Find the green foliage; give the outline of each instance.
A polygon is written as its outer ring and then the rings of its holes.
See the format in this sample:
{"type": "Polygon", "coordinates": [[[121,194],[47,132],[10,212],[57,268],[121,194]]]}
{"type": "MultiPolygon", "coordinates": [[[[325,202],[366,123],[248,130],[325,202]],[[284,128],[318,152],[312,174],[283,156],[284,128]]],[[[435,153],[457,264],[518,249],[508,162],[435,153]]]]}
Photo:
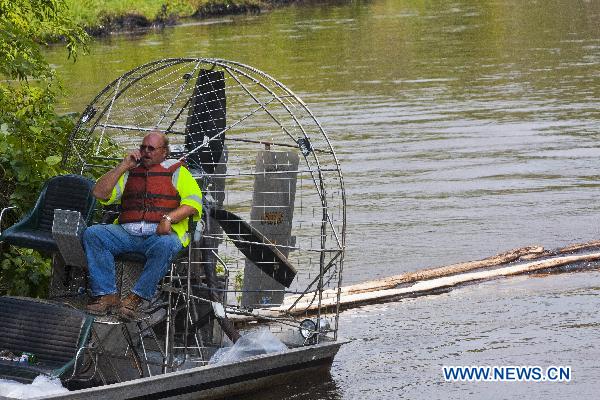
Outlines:
{"type": "Polygon", "coordinates": [[[151,22],[159,22],[174,18],[181,18],[190,17],[204,7],[212,5],[221,5],[225,8],[232,6],[242,6],[253,5],[258,6],[260,0],[142,0],[65,0],[71,10],[77,22],[82,24],[91,29],[101,27],[112,19],[134,15],[141,16],[151,22]]]}
{"type": "Polygon", "coordinates": [[[206,1],[198,0],[66,0],[77,21],[88,27],[94,27],[104,22],[103,18],[130,15],[141,15],[152,21],[165,18],[173,14],[179,17],[191,16],[200,5],[206,1]]]}
{"type": "Polygon", "coordinates": [[[8,252],[4,254],[0,263],[0,293],[11,295],[24,295],[34,297],[44,297],[48,291],[48,287],[51,270],[50,263],[41,259],[37,253],[29,249],[21,249],[11,248],[8,252]]]}
{"type": "Polygon", "coordinates": [[[42,56],[40,46],[48,41],[62,40],[66,45],[69,57],[76,58],[78,47],[84,44],[87,37],[83,30],[73,22],[63,0],[0,0],[0,74],[10,78],[26,79],[30,77],[34,78],[51,79],[54,74],[42,56]]]}
{"type": "Polygon", "coordinates": [[[55,97],[50,86],[42,87],[33,87],[26,84],[8,87],[0,84],[0,107],[2,111],[0,118],[0,164],[2,168],[0,180],[9,183],[13,190],[9,197],[4,200],[13,205],[17,205],[22,209],[29,209],[33,204],[42,185],[49,178],[63,172],[60,167],[60,163],[67,136],[73,125],[71,118],[55,115],[53,104],[55,97]]]}
{"type": "MultiPolygon", "coordinates": [[[[41,48],[47,41],[62,41],[67,48],[67,56],[74,60],[79,49],[85,46],[87,36],[81,28],[73,23],[63,0],[0,0],[0,73],[4,78],[0,83],[0,209],[10,205],[17,205],[21,214],[32,207],[43,184],[49,177],[62,173],[60,162],[68,134],[74,125],[70,117],[56,115],[54,107],[57,97],[61,92],[61,86],[53,71],[42,55],[41,48]]],[[[0,291],[13,294],[37,296],[44,292],[49,274],[49,262],[31,250],[11,249],[0,254],[0,291]]],[[[9,225],[21,216],[15,214],[5,225],[9,225]]]]}

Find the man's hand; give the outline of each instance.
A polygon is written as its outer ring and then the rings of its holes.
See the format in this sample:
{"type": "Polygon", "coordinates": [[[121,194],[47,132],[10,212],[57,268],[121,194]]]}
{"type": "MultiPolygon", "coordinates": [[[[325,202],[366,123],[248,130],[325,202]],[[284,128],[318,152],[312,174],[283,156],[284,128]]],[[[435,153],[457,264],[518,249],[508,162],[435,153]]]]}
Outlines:
{"type": "Polygon", "coordinates": [[[170,217],[168,218],[163,217],[159,223],[156,230],[156,234],[160,235],[164,235],[168,234],[172,232],[171,225],[194,215],[197,214],[197,210],[188,205],[180,205],[177,209],[170,211],[167,215],[170,217]]]}
{"type": "Polygon", "coordinates": [[[136,149],[129,153],[124,159],[121,163],[123,167],[127,170],[130,170],[138,166],[141,160],[141,153],[139,149],[136,149]]]}
{"type": "Polygon", "coordinates": [[[163,218],[159,223],[156,230],[156,234],[159,235],[167,235],[171,233],[171,222],[167,219],[163,218]]]}
{"type": "Polygon", "coordinates": [[[103,200],[107,200],[110,198],[112,191],[119,179],[125,172],[134,168],[138,165],[141,159],[141,154],[140,150],[134,150],[127,154],[124,158],[118,165],[98,179],[93,189],[93,193],[96,198],[103,200]]]}

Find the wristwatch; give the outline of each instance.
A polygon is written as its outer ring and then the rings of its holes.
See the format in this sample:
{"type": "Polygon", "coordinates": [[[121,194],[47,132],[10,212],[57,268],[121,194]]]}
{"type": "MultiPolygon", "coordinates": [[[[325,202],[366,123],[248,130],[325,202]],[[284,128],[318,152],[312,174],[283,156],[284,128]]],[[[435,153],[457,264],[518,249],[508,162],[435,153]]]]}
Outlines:
{"type": "Polygon", "coordinates": [[[172,225],[173,221],[173,220],[169,215],[165,214],[162,217],[162,219],[165,219],[168,220],[172,225]]]}

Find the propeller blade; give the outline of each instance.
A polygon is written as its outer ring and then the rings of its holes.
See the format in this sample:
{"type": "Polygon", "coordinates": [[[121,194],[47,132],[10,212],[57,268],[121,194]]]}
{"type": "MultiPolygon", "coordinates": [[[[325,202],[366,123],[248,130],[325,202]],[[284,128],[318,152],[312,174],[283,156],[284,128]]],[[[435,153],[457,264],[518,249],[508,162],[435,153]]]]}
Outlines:
{"type": "Polygon", "coordinates": [[[259,268],[278,282],[289,288],[296,274],[296,269],[292,266],[284,255],[261,233],[235,214],[223,209],[210,209],[210,216],[218,222],[226,234],[231,238],[238,249],[251,261],[259,268]]]}
{"type": "Polygon", "coordinates": [[[225,135],[223,133],[226,127],[226,101],[224,71],[217,71],[201,70],[196,81],[186,122],[185,139],[186,155],[208,140],[208,147],[202,149],[186,156],[186,161],[188,165],[196,168],[200,167],[208,174],[214,173],[223,152],[225,135]],[[218,139],[212,139],[220,135],[218,139]]]}

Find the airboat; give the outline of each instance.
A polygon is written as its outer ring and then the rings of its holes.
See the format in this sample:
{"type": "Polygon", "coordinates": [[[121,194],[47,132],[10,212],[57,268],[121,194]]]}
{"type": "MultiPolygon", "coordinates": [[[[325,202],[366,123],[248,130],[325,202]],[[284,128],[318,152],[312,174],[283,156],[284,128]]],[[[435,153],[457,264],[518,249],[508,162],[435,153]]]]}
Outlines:
{"type": "MultiPolygon", "coordinates": [[[[127,72],[106,86],[81,113],[63,157],[63,167],[72,174],[55,177],[46,183],[35,206],[21,221],[1,232],[0,240],[8,245],[32,248],[52,257],[52,277],[47,300],[5,296],[0,298],[0,377],[29,383],[40,374],[58,377],[70,392],[46,396],[55,399],[120,398],[221,398],[286,382],[290,378],[328,369],[344,340],[338,337],[340,290],[344,259],[346,221],[344,183],[338,158],[324,129],[303,101],[283,84],[255,68],[232,61],[198,58],[156,60],[127,72]],[[145,304],[143,316],[127,323],[113,316],[95,317],[84,312],[89,291],[81,234],[90,223],[111,223],[119,209],[99,207],[91,193],[93,179],[113,167],[153,129],[166,133],[170,142],[170,157],[184,162],[203,190],[203,217],[188,227],[192,243],[175,259],[152,300],[145,304]]],[[[124,298],[143,267],[144,255],[132,253],[116,256],[119,293],[124,298]]]]}

